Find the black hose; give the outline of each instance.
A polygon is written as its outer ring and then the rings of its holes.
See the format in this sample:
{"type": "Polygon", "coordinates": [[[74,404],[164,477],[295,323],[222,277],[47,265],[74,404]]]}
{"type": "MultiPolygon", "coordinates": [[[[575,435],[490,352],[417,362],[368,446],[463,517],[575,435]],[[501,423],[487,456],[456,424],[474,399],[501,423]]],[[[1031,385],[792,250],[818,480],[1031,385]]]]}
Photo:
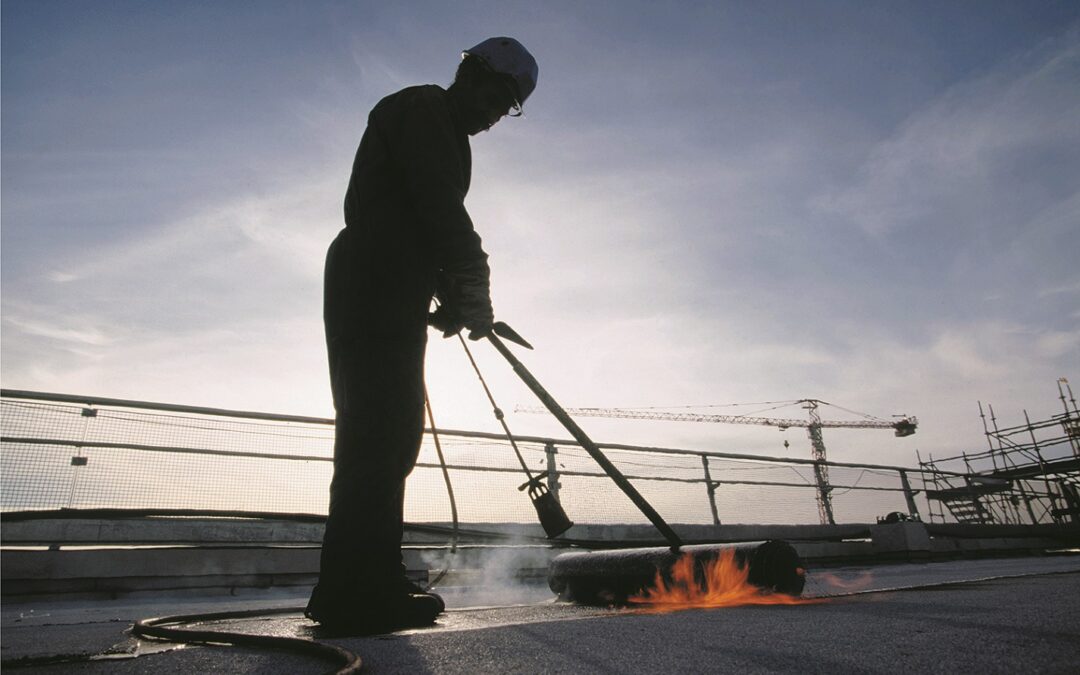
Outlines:
{"type": "Polygon", "coordinates": [[[352,675],[360,672],[362,661],[358,655],[341,647],[298,638],[258,635],[221,631],[201,630],[170,627],[181,624],[284,614],[302,613],[305,607],[288,607],[284,608],[247,610],[212,613],[168,616],[141,620],[133,624],[132,633],[139,637],[165,640],[173,642],[207,644],[223,644],[290,651],[333,661],[338,664],[337,668],[326,673],[337,675],[352,675]]]}
{"type": "Polygon", "coordinates": [[[449,571],[453,557],[456,553],[460,530],[456,500],[446,461],[441,446],[433,414],[433,409],[425,387],[425,405],[436,452],[438,457],[447,492],[451,510],[452,524],[452,535],[450,545],[450,550],[446,557],[446,563],[433,580],[428,583],[425,590],[429,591],[439,583],[449,571]]]}
{"type": "MultiPolygon", "coordinates": [[[[167,616],[140,620],[133,624],[132,633],[138,637],[164,640],[181,643],[220,644],[284,650],[332,660],[340,664],[340,668],[327,672],[336,675],[348,675],[360,672],[362,662],[359,655],[339,647],[303,639],[221,631],[184,629],[166,626],[179,624],[286,614],[303,613],[305,607],[289,607],[267,610],[244,610],[214,613],[167,616]]],[[[456,502],[446,463],[438,437],[431,404],[425,389],[425,405],[450,502],[452,515],[452,531],[451,546],[447,565],[428,586],[430,590],[449,572],[449,560],[456,552],[460,531],[456,502]]],[[[486,392],[524,470],[532,481],[532,476],[479,370],[463,339],[462,344],[486,392]]]]}
{"type": "Polygon", "coordinates": [[[472,366],[493,409],[493,414],[502,427],[506,437],[511,445],[522,468],[528,479],[528,484],[532,484],[535,480],[517,445],[516,441],[505,420],[505,415],[495,400],[463,336],[458,332],[458,338],[472,366]]]}
{"type": "MultiPolygon", "coordinates": [[[[182,643],[221,644],[283,650],[305,654],[334,661],[340,664],[339,668],[327,672],[335,675],[348,675],[360,672],[362,664],[361,658],[356,654],[339,647],[302,639],[219,631],[184,629],[166,626],[179,624],[286,614],[303,613],[305,607],[287,607],[267,610],[243,610],[203,614],[178,615],[140,620],[133,624],[132,633],[136,636],[182,643]]],[[[450,552],[447,565],[428,586],[429,590],[449,572],[449,559],[456,551],[460,531],[455,497],[436,429],[432,408],[425,390],[425,403],[451,506],[453,527],[450,552]]]]}

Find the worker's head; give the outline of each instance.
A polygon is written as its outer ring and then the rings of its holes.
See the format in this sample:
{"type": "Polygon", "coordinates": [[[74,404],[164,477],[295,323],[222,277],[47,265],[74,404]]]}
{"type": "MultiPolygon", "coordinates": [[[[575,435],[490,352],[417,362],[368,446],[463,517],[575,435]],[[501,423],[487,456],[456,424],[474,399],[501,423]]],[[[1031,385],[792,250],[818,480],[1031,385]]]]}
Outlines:
{"type": "Polygon", "coordinates": [[[496,37],[486,40],[464,52],[452,87],[460,96],[466,110],[466,122],[468,133],[472,135],[488,129],[506,115],[517,116],[522,115],[522,105],[535,88],[538,75],[538,67],[534,58],[518,41],[507,37],[496,37]]]}

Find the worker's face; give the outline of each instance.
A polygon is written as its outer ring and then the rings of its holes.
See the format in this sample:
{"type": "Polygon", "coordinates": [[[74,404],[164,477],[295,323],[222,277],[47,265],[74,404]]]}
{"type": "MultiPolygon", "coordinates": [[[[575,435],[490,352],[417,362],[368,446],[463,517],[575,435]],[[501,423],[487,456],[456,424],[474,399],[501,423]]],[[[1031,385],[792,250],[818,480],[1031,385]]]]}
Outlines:
{"type": "Polygon", "coordinates": [[[505,83],[494,79],[485,79],[475,83],[471,89],[469,98],[471,111],[468,133],[472,135],[488,130],[509,113],[514,104],[513,95],[505,83]]]}

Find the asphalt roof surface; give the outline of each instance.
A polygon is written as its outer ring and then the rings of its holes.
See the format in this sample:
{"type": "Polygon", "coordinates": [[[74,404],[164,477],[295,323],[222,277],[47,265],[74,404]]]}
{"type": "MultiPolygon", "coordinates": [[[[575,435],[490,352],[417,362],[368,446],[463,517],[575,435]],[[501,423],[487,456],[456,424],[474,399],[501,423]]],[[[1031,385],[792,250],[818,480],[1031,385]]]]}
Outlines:
{"type": "MultiPolygon", "coordinates": [[[[807,595],[828,596],[821,604],[700,609],[652,615],[632,610],[580,607],[538,598],[537,588],[527,589],[523,604],[475,608],[466,593],[448,593],[451,607],[434,626],[388,635],[324,640],[361,655],[366,673],[490,673],[813,672],[1077,672],[1080,656],[1080,555],[841,568],[810,572],[807,595]]],[[[302,605],[307,596],[294,591],[276,594],[245,593],[237,597],[185,597],[4,603],[0,625],[3,668],[36,673],[180,673],[203,671],[238,673],[318,673],[332,669],[330,662],[291,653],[231,647],[177,646],[138,640],[125,633],[133,620],[153,616],[302,605]],[[67,663],[46,661],[69,656],[67,663]]],[[[212,623],[214,629],[322,640],[311,623],[297,613],[212,623]]]]}

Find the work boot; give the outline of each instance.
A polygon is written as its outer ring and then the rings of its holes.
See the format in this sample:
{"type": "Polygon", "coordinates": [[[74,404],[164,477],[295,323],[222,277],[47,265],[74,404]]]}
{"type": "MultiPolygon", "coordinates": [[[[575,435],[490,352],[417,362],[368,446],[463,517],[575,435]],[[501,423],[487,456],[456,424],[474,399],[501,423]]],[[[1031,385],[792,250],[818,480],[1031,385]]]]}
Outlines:
{"type": "Polygon", "coordinates": [[[405,593],[397,590],[360,592],[343,594],[323,593],[317,585],[305,611],[306,617],[335,633],[342,634],[377,634],[434,624],[442,603],[429,595],[405,593]]]}
{"type": "Polygon", "coordinates": [[[403,592],[413,595],[424,595],[433,598],[437,601],[440,613],[444,612],[446,607],[444,599],[438,594],[434,593],[414,582],[404,575],[401,579],[400,587],[403,592]]]}

